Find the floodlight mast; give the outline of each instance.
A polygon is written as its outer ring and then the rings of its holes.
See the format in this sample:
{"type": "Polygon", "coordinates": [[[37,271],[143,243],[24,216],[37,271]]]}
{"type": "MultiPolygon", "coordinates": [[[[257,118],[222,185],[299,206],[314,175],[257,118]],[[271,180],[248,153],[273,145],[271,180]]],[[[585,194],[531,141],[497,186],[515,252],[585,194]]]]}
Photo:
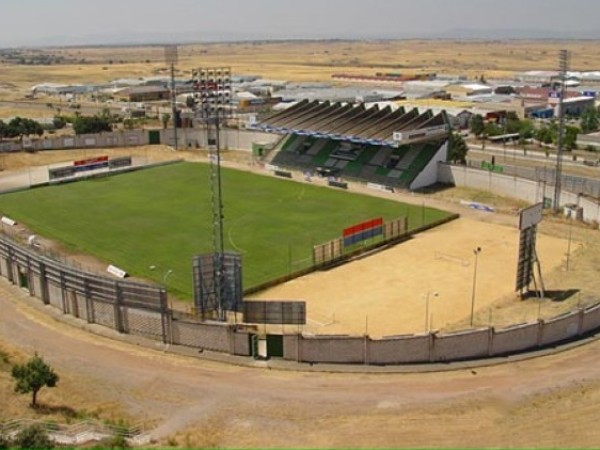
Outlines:
{"type": "Polygon", "coordinates": [[[166,63],[170,66],[171,82],[171,96],[172,118],[174,137],[174,147],[176,151],[178,148],[177,123],[176,93],[175,80],[175,66],[178,61],[178,47],[175,45],[169,45],[165,47],[165,59],[166,63]]]}
{"type": "Polygon", "coordinates": [[[193,77],[198,101],[196,107],[197,117],[206,127],[209,154],[212,218],[213,244],[213,261],[217,316],[219,320],[226,320],[225,297],[224,229],[224,218],[223,195],[221,172],[220,133],[221,121],[226,119],[231,113],[230,97],[231,87],[231,72],[229,67],[217,67],[213,68],[201,68],[194,72],[193,77]]]}
{"type": "Polygon", "coordinates": [[[556,173],[554,199],[553,210],[554,214],[558,213],[560,206],[560,202],[562,179],[562,161],[565,131],[565,123],[564,100],[566,89],[567,72],[569,67],[569,52],[566,50],[561,50],[559,58],[560,68],[560,73],[559,77],[561,85],[560,90],[560,94],[558,106],[559,110],[559,122],[557,148],[556,173]]]}

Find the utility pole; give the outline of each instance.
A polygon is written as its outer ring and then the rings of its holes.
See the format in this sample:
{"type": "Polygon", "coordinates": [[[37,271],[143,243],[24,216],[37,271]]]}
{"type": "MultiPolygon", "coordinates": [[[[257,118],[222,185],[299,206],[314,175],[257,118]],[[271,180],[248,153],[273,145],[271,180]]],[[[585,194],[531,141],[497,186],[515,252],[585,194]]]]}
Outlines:
{"type": "Polygon", "coordinates": [[[569,52],[566,50],[561,50],[559,58],[560,68],[560,73],[559,77],[561,85],[560,90],[560,94],[558,106],[559,110],[559,121],[557,149],[556,172],[555,189],[554,196],[553,213],[557,214],[560,207],[560,201],[562,178],[562,157],[564,144],[565,128],[564,99],[566,91],[566,85],[567,73],[569,65],[569,52]]]}
{"type": "Polygon", "coordinates": [[[175,45],[165,46],[165,60],[168,65],[170,65],[171,83],[171,95],[172,117],[174,137],[174,146],[175,150],[178,150],[177,122],[176,118],[177,114],[176,101],[175,74],[175,66],[178,61],[178,47],[175,45]]]}

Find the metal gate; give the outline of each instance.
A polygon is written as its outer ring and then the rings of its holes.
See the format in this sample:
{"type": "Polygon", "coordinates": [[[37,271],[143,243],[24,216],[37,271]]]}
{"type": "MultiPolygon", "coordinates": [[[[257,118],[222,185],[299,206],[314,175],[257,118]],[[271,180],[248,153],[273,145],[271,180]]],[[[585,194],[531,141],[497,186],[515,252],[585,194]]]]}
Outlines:
{"type": "Polygon", "coordinates": [[[274,357],[283,357],[283,335],[267,335],[267,358],[274,357]]]}
{"type": "Polygon", "coordinates": [[[150,130],[149,133],[148,138],[149,136],[149,144],[152,145],[156,145],[160,144],[160,131],[156,130],[150,130]]]}

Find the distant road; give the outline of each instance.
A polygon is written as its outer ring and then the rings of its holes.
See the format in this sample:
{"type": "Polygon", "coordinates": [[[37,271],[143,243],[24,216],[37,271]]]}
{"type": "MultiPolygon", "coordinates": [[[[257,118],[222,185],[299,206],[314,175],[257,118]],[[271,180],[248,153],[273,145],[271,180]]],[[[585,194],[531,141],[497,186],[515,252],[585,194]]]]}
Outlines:
{"type": "MultiPolygon", "coordinates": [[[[466,158],[477,166],[482,161],[491,162],[493,156],[496,165],[507,165],[529,167],[545,167],[554,168],[556,165],[556,154],[550,154],[548,157],[544,152],[529,150],[524,154],[523,150],[507,146],[506,148],[502,146],[490,146],[486,145],[484,150],[481,149],[481,145],[468,144],[469,152],[466,158]]],[[[600,171],[600,168],[588,166],[584,164],[585,157],[578,155],[577,160],[573,161],[571,153],[565,153],[563,157],[563,168],[565,173],[580,176],[597,178],[600,171]]],[[[589,155],[587,159],[597,161],[598,157],[595,155],[589,155]]]]}

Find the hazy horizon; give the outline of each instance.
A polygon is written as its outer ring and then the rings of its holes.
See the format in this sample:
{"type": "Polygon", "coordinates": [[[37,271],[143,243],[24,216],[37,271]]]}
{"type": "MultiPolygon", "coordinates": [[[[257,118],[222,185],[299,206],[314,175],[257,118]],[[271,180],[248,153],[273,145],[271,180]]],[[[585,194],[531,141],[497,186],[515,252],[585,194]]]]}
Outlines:
{"type": "Polygon", "coordinates": [[[600,25],[596,19],[600,14],[600,3],[596,0],[571,0],[568,4],[562,0],[450,0],[316,0],[295,1],[289,0],[255,0],[251,3],[240,0],[172,0],[167,3],[154,0],[105,0],[101,3],[88,0],[0,0],[0,9],[4,20],[0,32],[0,47],[70,45],[101,45],[221,41],[321,39],[600,39],[600,25]]]}

